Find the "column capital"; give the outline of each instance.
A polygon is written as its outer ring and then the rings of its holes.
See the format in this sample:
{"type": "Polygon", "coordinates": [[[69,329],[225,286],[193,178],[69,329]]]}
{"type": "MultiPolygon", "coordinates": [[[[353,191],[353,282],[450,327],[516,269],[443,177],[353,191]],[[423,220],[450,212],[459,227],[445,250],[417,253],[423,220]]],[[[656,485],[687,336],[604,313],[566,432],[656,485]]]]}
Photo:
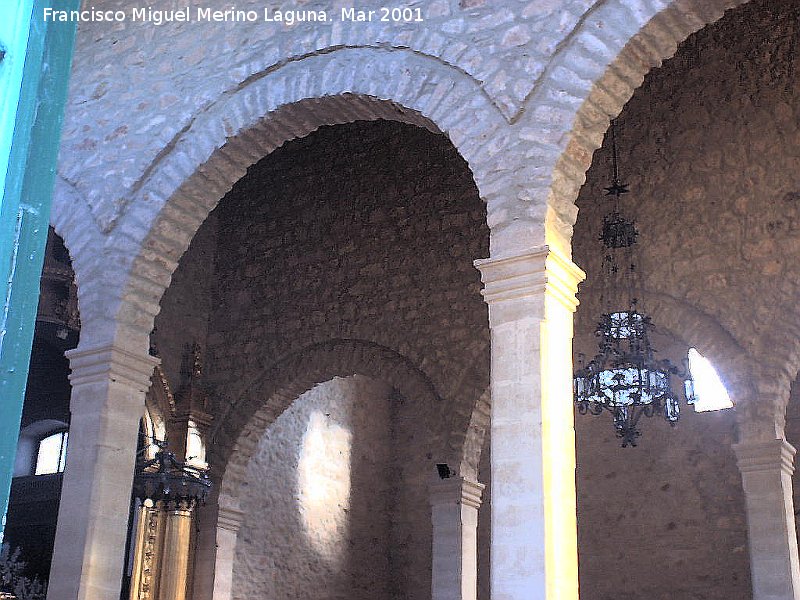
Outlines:
{"type": "Polygon", "coordinates": [[[776,439],[771,441],[754,443],[744,442],[732,445],[737,459],[737,465],[742,473],[760,472],[773,470],[779,468],[785,473],[791,476],[794,471],[793,461],[796,449],[784,439],[776,439]]]}
{"type": "Polygon", "coordinates": [[[452,504],[463,504],[478,509],[481,504],[481,497],[485,486],[478,482],[467,479],[463,477],[454,477],[446,479],[440,480],[434,482],[429,485],[429,499],[431,506],[438,506],[452,504]]]}
{"type": "Polygon", "coordinates": [[[150,386],[154,368],[160,363],[160,359],[145,353],[139,354],[133,353],[110,344],[91,348],[78,348],[65,352],[70,362],[71,373],[69,379],[73,387],[112,380],[121,382],[142,392],[146,392],[150,386]]]}
{"type": "Polygon", "coordinates": [[[491,305],[500,302],[535,296],[546,292],[561,302],[565,307],[574,312],[578,304],[575,296],[578,284],[585,279],[585,273],[567,257],[554,248],[544,245],[520,255],[476,260],[473,265],[481,272],[484,289],[482,293],[486,302],[491,305]]]}

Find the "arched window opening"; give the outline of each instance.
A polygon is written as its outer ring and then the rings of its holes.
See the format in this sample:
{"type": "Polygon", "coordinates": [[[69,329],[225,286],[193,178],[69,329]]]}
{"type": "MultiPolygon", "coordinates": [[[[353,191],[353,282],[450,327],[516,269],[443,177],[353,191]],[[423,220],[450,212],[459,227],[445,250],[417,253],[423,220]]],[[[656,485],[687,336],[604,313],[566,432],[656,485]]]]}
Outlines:
{"type": "Polygon", "coordinates": [[[15,477],[24,477],[42,474],[51,474],[63,472],[63,465],[66,453],[68,426],[66,422],[55,419],[43,419],[29,424],[21,429],[19,435],[13,475],[15,477]],[[51,453],[55,453],[55,458],[51,458],[51,453]],[[59,437],[63,434],[63,439],[59,437]]]}
{"type": "Polygon", "coordinates": [[[68,438],[68,431],[64,430],[48,435],[39,441],[36,458],[35,475],[44,475],[60,473],[64,471],[68,438]]]}
{"type": "Polygon", "coordinates": [[[696,412],[714,411],[734,407],[724,386],[712,364],[694,348],[690,348],[688,354],[689,366],[694,383],[694,390],[696,399],[694,405],[696,412]]]}

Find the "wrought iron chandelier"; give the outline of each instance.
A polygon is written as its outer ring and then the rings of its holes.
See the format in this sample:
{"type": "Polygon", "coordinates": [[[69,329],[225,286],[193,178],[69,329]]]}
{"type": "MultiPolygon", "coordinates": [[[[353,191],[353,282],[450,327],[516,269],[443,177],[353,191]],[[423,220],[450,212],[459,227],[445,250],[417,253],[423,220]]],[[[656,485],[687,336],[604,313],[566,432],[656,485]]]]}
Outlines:
{"type": "Polygon", "coordinates": [[[143,500],[151,500],[157,503],[161,502],[169,506],[177,508],[192,508],[197,505],[204,503],[211,488],[211,481],[205,472],[187,465],[177,459],[173,453],[166,450],[166,442],[155,440],[154,442],[159,448],[153,459],[147,460],[142,458],[138,460],[133,487],[134,497],[143,500]]]}
{"type": "Polygon", "coordinates": [[[611,412],[617,437],[622,440],[622,447],[635,446],[640,435],[638,425],[642,416],[651,417],[660,413],[673,427],[681,414],[679,396],[672,390],[673,379],[683,380],[683,394],[688,404],[692,404],[695,399],[693,383],[687,367],[681,370],[666,359],[657,360],[649,337],[655,327],[635,295],[640,286],[635,249],[638,235],[635,222],[622,216],[619,197],[628,192],[628,184],[621,183],[619,176],[615,124],[612,120],[611,125],[613,175],[611,185],[605,188],[613,203],[612,209],[604,218],[600,239],[606,251],[603,261],[604,287],[604,300],[626,308],[602,314],[595,333],[599,339],[599,352],[587,365],[581,360],[574,376],[574,397],[579,413],[598,415],[606,411],[611,412]]]}

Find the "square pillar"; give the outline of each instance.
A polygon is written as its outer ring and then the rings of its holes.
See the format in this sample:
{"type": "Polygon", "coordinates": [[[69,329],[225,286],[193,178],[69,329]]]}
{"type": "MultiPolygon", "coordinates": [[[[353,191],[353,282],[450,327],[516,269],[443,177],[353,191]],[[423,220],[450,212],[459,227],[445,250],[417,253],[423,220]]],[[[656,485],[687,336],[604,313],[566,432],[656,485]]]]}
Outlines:
{"type": "Polygon", "coordinates": [[[220,498],[217,521],[216,540],[216,555],[214,571],[213,600],[232,600],[233,570],[238,533],[244,518],[243,512],[239,509],[238,502],[230,498],[220,498]]]}
{"type": "Polygon", "coordinates": [[[212,600],[214,588],[215,571],[217,548],[217,535],[219,479],[212,477],[212,486],[206,503],[195,508],[197,512],[196,527],[196,540],[193,546],[194,554],[192,563],[192,590],[190,596],[192,600],[212,600]]]}
{"type": "Polygon", "coordinates": [[[572,356],[573,314],[577,306],[577,285],[586,276],[570,260],[553,249],[544,246],[516,256],[475,261],[485,285],[483,294],[488,305],[491,334],[491,462],[492,484],[491,594],[493,600],[573,600],[578,598],[574,415],[572,392],[572,356]]]}
{"type": "Polygon", "coordinates": [[[85,350],[80,348],[67,353],[72,371],[70,378],[72,389],[70,405],[71,418],[65,471],[62,488],[48,596],[52,600],[89,600],[117,598],[120,593],[139,426],[145,407],[145,393],[158,360],[148,355],[137,355],[113,346],[85,350]]]}
{"type": "Polygon", "coordinates": [[[753,595],[753,600],[800,600],[800,571],[792,490],[793,458],[796,450],[785,440],[776,439],[763,442],[745,442],[734,445],[738,466],[741,472],[746,505],[753,595]]]}
{"type": "Polygon", "coordinates": [[[437,481],[429,486],[432,522],[432,600],[477,600],[477,519],[484,485],[461,477],[455,477],[437,481]]]}

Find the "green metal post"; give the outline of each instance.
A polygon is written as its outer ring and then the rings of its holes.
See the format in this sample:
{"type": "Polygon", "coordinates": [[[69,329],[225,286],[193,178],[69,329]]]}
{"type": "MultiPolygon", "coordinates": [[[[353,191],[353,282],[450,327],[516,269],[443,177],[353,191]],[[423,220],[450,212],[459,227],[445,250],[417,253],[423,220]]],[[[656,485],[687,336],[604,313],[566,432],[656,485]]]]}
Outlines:
{"type": "MultiPolygon", "coordinates": [[[[0,540],[3,531],[25,389],[39,293],[39,282],[49,221],[50,205],[76,27],[76,22],[43,22],[44,7],[53,5],[53,0],[17,0],[12,2],[0,2],[0,155],[0,273],[5,284],[2,309],[0,313],[0,516],[0,540]]],[[[57,0],[59,10],[78,9],[79,0],[57,0]]]]}

